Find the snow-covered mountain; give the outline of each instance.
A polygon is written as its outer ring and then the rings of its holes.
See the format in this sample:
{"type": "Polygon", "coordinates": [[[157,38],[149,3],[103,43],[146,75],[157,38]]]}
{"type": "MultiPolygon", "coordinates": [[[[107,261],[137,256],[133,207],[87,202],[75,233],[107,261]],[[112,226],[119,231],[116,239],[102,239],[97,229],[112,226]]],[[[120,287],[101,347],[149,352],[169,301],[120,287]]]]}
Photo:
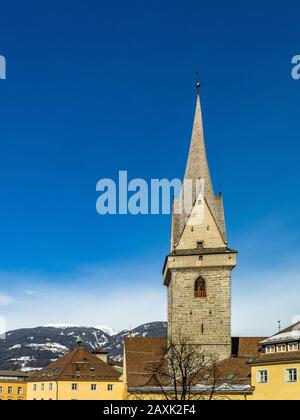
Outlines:
{"type": "Polygon", "coordinates": [[[99,328],[73,326],[65,324],[50,324],[40,327],[14,330],[7,332],[5,340],[0,340],[0,370],[11,369],[20,369],[27,371],[43,367],[49,363],[55,360],[76,346],[76,336],[81,337],[87,349],[104,348],[108,350],[110,358],[118,361],[122,359],[123,355],[123,340],[126,335],[139,336],[165,336],[167,325],[165,322],[154,322],[139,326],[130,331],[126,330],[116,333],[112,328],[105,326],[97,327],[99,328]]]}
{"type": "Polygon", "coordinates": [[[114,329],[109,326],[105,325],[99,325],[101,326],[96,326],[95,328],[100,330],[106,333],[107,335],[112,336],[113,336],[119,333],[119,331],[114,329]]]}
{"type": "Polygon", "coordinates": [[[47,324],[43,325],[43,327],[50,328],[62,328],[60,329],[69,328],[76,328],[80,327],[79,325],[67,324],[57,324],[53,323],[55,324],[47,324]]]}

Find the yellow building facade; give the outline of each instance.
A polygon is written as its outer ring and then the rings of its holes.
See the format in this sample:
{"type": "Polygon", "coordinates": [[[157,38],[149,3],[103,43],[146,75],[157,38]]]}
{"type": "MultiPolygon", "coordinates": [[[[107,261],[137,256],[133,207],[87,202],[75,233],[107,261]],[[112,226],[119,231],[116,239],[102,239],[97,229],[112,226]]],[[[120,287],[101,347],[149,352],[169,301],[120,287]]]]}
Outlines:
{"type": "Polygon", "coordinates": [[[0,400],[27,400],[27,383],[26,381],[28,376],[25,372],[11,371],[0,371],[0,400]]]}
{"type": "Polygon", "coordinates": [[[88,351],[80,344],[77,348],[47,366],[43,369],[37,372],[28,379],[27,392],[27,400],[120,400],[124,399],[124,386],[122,378],[122,373],[119,369],[112,366],[106,361],[106,353],[100,350],[95,355],[88,351]]]}
{"type": "Polygon", "coordinates": [[[253,395],[253,399],[258,400],[300,400],[300,323],[297,323],[261,342],[259,354],[256,358],[250,361],[251,367],[251,379],[254,390],[253,395]]]}
{"type": "Polygon", "coordinates": [[[27,399],[30,400],[122,400],[124,397],[124,387],[122,381],[108,380],[104,381],[96,380],[80,380],[77,377],[73,380],[62,380],[45,382],[37,381],[28,383],[27,390],[27,399]]]}
{"type": "Polygon", "coordinates": [[[274,362],[267,364],[252,367],[252,384],[254,388],[253,397],[250,399],[259,400],[300,400],[300,383],[299,379],[300,369],[300,357],[297,362],[293,361],[288,361],[274,364],[274,362]],[[261,377],[262,374],[267,376],[267,382],[262,382],[261,377]],[[292,379],[294,372],[297,372],[295,377],[292,379]]]}

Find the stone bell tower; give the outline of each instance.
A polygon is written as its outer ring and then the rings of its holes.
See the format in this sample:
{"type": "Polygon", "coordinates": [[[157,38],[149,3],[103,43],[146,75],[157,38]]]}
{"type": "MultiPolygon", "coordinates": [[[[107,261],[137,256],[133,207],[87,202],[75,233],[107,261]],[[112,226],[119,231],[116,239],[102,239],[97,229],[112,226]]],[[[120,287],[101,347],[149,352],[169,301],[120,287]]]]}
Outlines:
{"type": "MultiPolygon", "coordinates": [[[[200,95],[198,92],[191,142],[184,180],[192,183],[190,210],[184,211],[173,210],[172,219],[171,248],[170,253],[166,259],[163,271],[164,283],[168,289],[168,337],[174,344],[180,335],[187,337],[191,344],[199,345],[205,354],[214,356],[221,360],[231,357],[231,271],[236,265],[236,252],[228,248],[226,233],[222,194],[215,196],[209,170],[204,139],[200,95]],[[204,189],[200,193],[195,185],[201,180],[204,189]]],[[[184,185],[181,197],[187,194],[184,185]]]]}

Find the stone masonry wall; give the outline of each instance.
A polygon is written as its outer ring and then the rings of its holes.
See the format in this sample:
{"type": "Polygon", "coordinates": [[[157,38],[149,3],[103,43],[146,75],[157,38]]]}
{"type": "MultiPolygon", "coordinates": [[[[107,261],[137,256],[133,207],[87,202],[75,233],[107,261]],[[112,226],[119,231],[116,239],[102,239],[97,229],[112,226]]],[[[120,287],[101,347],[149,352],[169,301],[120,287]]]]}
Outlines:
{"type": "Polygon", "coordinates": [[[172,270],[172,277],[168,288],[169,312],[169,335],[174,341],[177,335],[181,335],[188,336],[191,343],[201,345],[205,351],[210,354],[217,354],[219,360],[230,357],[231,353],[231,269],[227,267],[213,268],[205,267],[201,268],[187,268],[172,270]],[[194,283],[200,275],[206,280],[207,294],[207,298],[198,298],[194,297],[194,283]]]}

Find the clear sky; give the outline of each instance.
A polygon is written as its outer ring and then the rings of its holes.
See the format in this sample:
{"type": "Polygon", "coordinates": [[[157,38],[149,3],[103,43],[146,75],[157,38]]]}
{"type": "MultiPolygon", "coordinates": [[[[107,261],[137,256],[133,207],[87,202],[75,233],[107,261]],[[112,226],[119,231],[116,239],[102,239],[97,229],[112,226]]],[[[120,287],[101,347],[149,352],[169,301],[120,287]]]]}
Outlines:
{"type": "Polygon", "coordinates": [[[187,156],[195,104],[195,70],[199,70],[202,84],[201,92],[207,150],[216,192],[223,189],[230,246],[239,251],[239,264],[233,275],[233,334],[272,334],[278,319],[287,325],[300,311],[300,217],[299,179],[300,129],[300,81],[291,79],[292,57],[300,52],[299,2],[223,1],[99,1],[94,0],[26,1],[12,0],[1,5],[0,52],[7,59],[7,80],[0,80],[0,315],[6,317],[8,329],[57,322],[90,325],[108,324],[119,329],[150,321],[166,319],[166,293],[161,280],[162,265],[169,248],[170,216],[99,216],[96,212],[96,182],[101,178],[117,178],[118,170],[128,170],[130,178],[167,178],[182,177],[187,156]]]}

